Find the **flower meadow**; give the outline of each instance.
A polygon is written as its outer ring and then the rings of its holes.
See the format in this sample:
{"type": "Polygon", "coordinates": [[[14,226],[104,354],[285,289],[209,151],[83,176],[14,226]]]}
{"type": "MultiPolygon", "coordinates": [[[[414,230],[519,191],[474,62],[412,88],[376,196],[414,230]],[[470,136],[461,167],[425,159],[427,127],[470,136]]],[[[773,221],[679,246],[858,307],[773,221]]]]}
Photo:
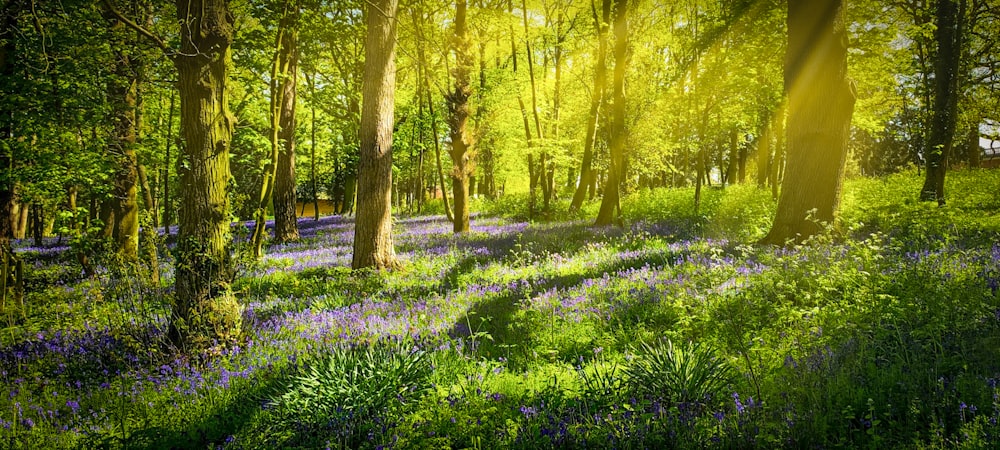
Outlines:
{"type": "Polygon", "coordinates": [[[774,209],[769,193],[743,186],[709,191],[695,214],[689,190],[641,191],[624,200],[626,227],[595,228],[582,219],[529,224],[513,215],[476,214],[470,234],[454,235],[446,218],[435,216],[397,217],[393,238],[402,269],[390,273],[350,272],[353,219],[339,216],[300,220],[301,241],[269,247],[262,261],[241,259],[233,289],[243,305],[243,336],[237,344],[186,355],[169,346],[165,337],[172,285],[171,258],[162,251],[160,283],[149,283],[139,269],[106,263],[93,278],[84,277],[71,252],[54,238],[40,249],[20,241],[14,246],[29,266],[24,309],[7,307],[0,335],[0,448],[71,448],[903,448],[998,448],[1000,439],[1000,174],[979,171],[949,173],[950,203],[944,207],[913,202],[920,178],[910,172],[879,180],[852,180],[845,189],[841,223],[822,236],[785,248],[755,245],[774,209]]]}

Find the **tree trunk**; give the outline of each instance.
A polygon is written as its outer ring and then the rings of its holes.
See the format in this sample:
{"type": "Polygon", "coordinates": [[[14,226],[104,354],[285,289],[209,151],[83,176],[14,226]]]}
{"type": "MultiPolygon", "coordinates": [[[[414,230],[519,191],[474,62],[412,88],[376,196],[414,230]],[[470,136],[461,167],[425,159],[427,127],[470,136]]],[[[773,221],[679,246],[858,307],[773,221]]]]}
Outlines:
{"type": "Polygon", "coordinates": [[[920,200],[925,201],[935,200],[942,206],[945,202],[944,181],[949,157],[952,151],[955,133],[958,98],[960,94],[958,88],[958,73],[961,57],[961,41],[964,6],[960,8],[958,0],[938,0],[936,4],[936,26],[934,34],[937,47],[937,51],[934,68],[933,91],[934,95],[929,138],[924,152],[926,163],[925,180],[920,193],[920,200]]]}
{"type": "Polygon", "coordinates": [[[169,234],[169,230],[173,218],[172,213],[173,208],[172,206],[170,192],[170,173],[169,168],[174,162],[171,157],[171,148],[173,141],[173,119],[175,112],[175,92],[171,91],[167,124],[167,133],[162,187],[163,191],[163,219],[162,223],[165,236],[169,234]]]}
{"type": "Polygon", "coordinates": [[[769,118],[768,121],[764,126],[757,143],[757,187],[762,188],[767,187],[767,180],[769,172],[769,164],[771,157],[772,126],[769,118]]]}
{"type": "Polygon", "coordinates": [[[299,49],[297,44],[298,36],[298,20],[300,13],[298,0],[286,0],[286,16],[285,32],[282,36],[283,41],[280,45],[279,58],[284,69],[280,84],[277,88],[282,91],[280,105],[275,105],[275,110],[279,113],[277,138],[281,145],[279,149],[273,199],[274,221],[274,233],[276,242],[286,242],[298,240],[299,236],[297,225],[296,205],[295,146],[297,83],[299,49]]]}
{"type": "Polygon", "coordinates": [[[434,111],[433,100],[431,97],[431,92],[428,84],[427,93],[427,98],[431,122],[432,136],[435,152],[436,170],[442,196],[443,205],[447,219],[451,222],[455,222],[449,202],[448,195],[446,189],[443,166],[440,149],[440,137],[438,133],[438,128],[436,118],[437,117],[434,111]]]}
{"type": "MultiPolygon", "coordinates": [[[[529,148],[539,145],[543,145],[543,136],[539,111],[537,104],[538,103],[537,86],[534,71],[534,60],[529,35],[528,14],[526,4],[526,0],[522,0],[522,11],[523,23],[525,34],[525,41],[526,55],[531,93],[531,110],[535,127],[535,136],[538,140],[533,144],[529,144],[529,148]]],[[[550,195],[544,174],[545,170],[546,153],[544,147],[539,156],[539,162],[538,167],[534,168],[535,175],[542,185],[542,192],[544,205],[546,210],[548,209],[548,203],[550,195]]],[[[533,189],[529,201],[531,205],[530,209],[533,211],[534,201],[533,189]]],[[[535,181],[534,185],[537,186],[539,183],[535,181]]]]}
{"type": "Polygon", "coordinates": [[[233,17],[225,0],[177,0],[181,37],[179,54],[173,59],[177,69],[181,106],[182,160],[178,174],[182,188],[179,221],[179,233],[175,252],[176,268],[175,294],[169,335],[172,341],[183,347],[203,348],[216,343],[222,344],[236,340],[240,333],[242,308],[232,293],[231,285],[234,275],[230,254],[230,211],[227,193],[230,175],[229,154],[235,119],[229,111],[229,72],[233,34],[233,17]]]}
{"type": "Polygon", "coordinates": [[[342,196],[339,213],[343,215],[353,215],[358,185],[358,176],[352,172],[345,176],[344,186],[342,196]]]}
{"type": "MultiPolygon", "coordinates": [[[[266,235],[266,213],[275,196],[283,153],[291,152],[294,158],[294,142],[286,143],[281,140],[289,134],[283,127],[287,125],[293,129],[289,130],[294,137],[294,112],[295,76],[294,71],[296,66],[294,28],[297,5],[293,7],[291,1],[285,1],[275,40],[275,52],[272,62],[270,92],[271,90],[270,109],[270,133],[271,153],[263,174],[261,187],[257,201],[257,207],[254,212],[255,226],[251,239],[254,258],[260,259],[263,254],[263,245],[266,235]],[[288,108],[292,110],[290,119],[285,117],[288,108]],[[292,98],[285,98],[290,92],[292,98]]],[[[285,203],[288,199],[282,198],[282,212],[286,221],[289,211],[285,203]]],[[[285,176],[290,169],[294,178],[294,160],[284,168],[285,176]]],[[[291,221],[295,222],[294,202],[290,209],[291,221]]],[[[277,225],[277,209],[275,209],[275,225],[277,225]]],[[[292,189],[294,190],[294,179],[291,179],[292,189]]],[[[276,205],[280,201],[275,199],[273,203],[276,205]]],[[[285,222],[285,233],[289,227],[285,222]]],[[[291,199],[294,201],[294,191],[291,199]]]]}
{"type": "Polygon", "coordinates": [[[729,158],[725,174],[724,185],[733,185],[737,175],[739,155],[739,132],[734,128],[730,133],[729,158]]]}
{"type": "Polygon", "coordinates": [[[746,165],[748,154],[747,147],[748,143],[745,143],[739,147],[738,158],[737,180],[739,184],[745,183],[746,179],[746,165]]]}
{"type": "Polygon", "coordinates": [[[142,259],[149,269],[149,273],[150,279],[154,284],[158,284],[160,280],[158,254],[156,244],[156,229],[153,218],[155,217],[156,213],[154,198],[152,194],[145,169],[143,165],[138,165],[137,170],[139,181],[143,192],[144,206],[143,211],[148,218],[140,230],[140,234],[142,245],[142,259]]]}
{"type": "Polygon", "coordinates": [[[453,70],[454,88],[446,97],[448,106],[451,147],[449,153],[454,166],[451,172],[454,204],[455,208],[454,212],[453,229],[455,233],[464,233],[470,231],[469,216],[469,203],[470,177],[474,169],[472,162],[474,158],[474,134],[467,129],[470,112],[469,100],[472,94],[471,81],[471,72],[474,61],[471,45],[471,38],[467,28],[467,7],[466,0],[456,0],[456,18],[454,23],[455,29],[452,38],[452,47],[457,59],[453,70]]]}
{"type": "Polygon", "coordinates": [[[977,168],[981,167],[981,155],[982,151],[979,145],[979,125],[978,122],[970,125],[967,136],[966,149],[968,164],[970,168],[977,168]]]}
{"type": "Polygon", "coordinates": [[[0,252],[10,253],[10,241],[15,238],[16,221],[15,206],[15,182],[13,178],[14,158],[12,143],[14,136],[14,128],[13,117],[15,106],[5,99],[11,99],[10,84],[15,77],[13,59],[16,54],[16,40],[13,35],[17,32],[17,17],[20,11],[18,2],[6,1],[3,5],[0,18],[0,36],[3,40],[0,51],[0,93],[5,100],[0,102],[0,252]]]}
{"type": "Polygon", "coordinates": [[[694,200],[694,208],[696,215],[700,208],[702,187],[706,172],[705,156],[704,144],[700,144],[697,153],[696,178],[694,200]]]}
{"type": "Polygon", "coordinates": [[[31,203],[29,208],[30,214],[31,233],[33,240],[34,247],[43,247],[44,229],[44,211],[41,203],[31,203]]]}
{"type": "MultiPolygon", "coordinates": [[[[486,140],[485,145],[478,145],[476,153],[478,163],[476,171],[481,174],[478,178],[478,186],[473,195],[477,194],[493,200],[495,192],[492,187],[495,167],[493,153],[494,140],[491,138],[486,140]]],[[[476,110],[476,126],[480,139],[489,134],[489,126],[484,123],[486,108],[484,98],[487,89],[486,60],[486,41],[481,38],[479,45],[479,91],[477,95],[479,105],[476,110]]]]}
{"type": "Polygon", "coordinates": [[[833,223],[840,196],[842,173],[847,152],[847,142],[855,98],[853,85],[847,78],[847,38],[843,0],[791,0],[788,11],[788,48],[785,65],[785,88],[788,97],[787,166],[774,222],[763,243],[782,245],[789,241],[801,241],[821,231],[826,223],[833,223]]]}
{"type": "Polygon", "coordinates": [[[372,0],[365,9],[367,29],[365,48],[364,79],[360,135],[360,152],[358,200],[353,247],[352,269],[373,268],[379,270],[396,268],[397,264],[392,239],[391,195],[392,177],[392,141],[396,68],[395,64],[397,0],[372,0]]]}
{"type": "Polygon", "coordinates": [[[616,209],[620,212],[619,186],[624,177],[626,129],[625,124],[625,113],[626,109],[624,87],[627,59],[627,40],[628,36],[627,15],[627,0],[615,0],[615,21],[614,25],[615,43],[614,53],[615,59],[612,93],[613,101],[611,122],[609,154],[609,168],[601,205],[595,222],[595,226],[606,226],[614,223],[614,214],[616,209]]]}
{"type": "Polygon", "coordinates": [[[139,229],[137,191],[138,178],[136,148],[136,113],[139,78],[139,58],[135,51],[134,34],[128,32],[124,23],[109,15],[108,19],[114,20],[111,29],[113,38],[114,64],[112,70],[115,75],[108,80],[108,93],[112,111],[112,133],[108,150],[116,167],[108,206],[111,210],[110,221],[105,224],[112,240],[112,250],[126,261],[138,262],[138,233],[139,229]]]}
{"type": "Polygon", "coordinates": [[[311,137],[310,160],[310,178],[311,192],[314,203],[314,220],[318,221],[320,217],[316,170],[316,150],[317,146],[316,133],[316,113],[315,80],[314,81],[315,73],[306,77],[310,92],[311,129],[310,127],[311,137]]]}
{"type": "Polygon", "coordinates": [[[769,181],[771,188],[772,199],[778,200],[779,196],[779,189],[782,172],[785,162],[784,158],[785,152],[785,138],[786,134],[785,127],[785,106],[779,108],[774,120],[776,133],[776,140],[773,151],[773,159],[770,166],[769,181]]]}

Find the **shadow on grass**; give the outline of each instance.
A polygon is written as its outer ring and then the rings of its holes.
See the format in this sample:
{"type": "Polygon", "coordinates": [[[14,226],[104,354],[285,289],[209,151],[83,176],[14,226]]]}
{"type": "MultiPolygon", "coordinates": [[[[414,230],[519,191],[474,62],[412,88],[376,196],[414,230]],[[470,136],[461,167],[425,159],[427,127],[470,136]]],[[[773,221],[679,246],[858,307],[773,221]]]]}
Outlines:
{"type": "MultiPolygon", "coordinates": [[[[517,370],[527,368],[538,355],[534,354],[536,345],[547,333],[553,333],[552,324],[544,322],[540,317],[533,321],[518,317],[519,312],[525,309],[524,301],[553,289],[564,290],[580,287],[585,281],[601,278],[606,274],[613,276],[632,270],[648,267],[654,270],[670,266],[678,259],[682,260],[693,253],[689,249],[684,251],[648,254],[642,256],[621,258],[592,268],[584,272],[552,277],[539,275],[523,280],[521,284],[512,289],[495,286],[485,289],[497,292],[477,302],[451,328],[449,335],[466,339],[475,338],[478,354],[487,359],[507,358],[512,369],[517,370]]],[[[590,341],[584,342],[576,335],[563,340],[569,342],[565,348],[551,349],[551,358],[572,363],[579,356],[591,350],[589,344],[599,336],[589,336],[590,341]]],[[[624,324],[644,315],[643,308],[655,307],[656,303],[652,301],[612,310],[603,322],[624,324]]],[[[670,325],[676,319],[661,314],[654,317],[663,326],[670,325]]]]}
{"type": "Polygon", "coordinates": [[[254,426],[262,412],[261,405],[281,386],[283,378],[277,374],[268,374],[255,380],[244,380],[242,389],[228,389],[226,399],[219,401],[211,401],[202,397],[201,402],[211,403],[209,407],[196,417],[172,417],[171,425],[158,425],[131,430],[122,438],[119,433],[96,435],[104,440],[100,442],[84,442],[84,448],[109,448],[164,449],[212,448],[229,443],[232,439],[254,426]]]}

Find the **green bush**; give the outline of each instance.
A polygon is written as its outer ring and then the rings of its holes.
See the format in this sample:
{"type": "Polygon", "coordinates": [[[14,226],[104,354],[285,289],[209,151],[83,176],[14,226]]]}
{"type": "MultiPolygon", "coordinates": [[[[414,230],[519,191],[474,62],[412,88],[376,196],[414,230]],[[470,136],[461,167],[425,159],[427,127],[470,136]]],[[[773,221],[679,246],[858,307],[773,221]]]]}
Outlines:
{"type": "Polygon", "coordinates": [[[697,403],[708,404],[719,400],[724,389],[729,386],[733,378],[733,371],[725,361],[716,357],[711,349],[691,341],[684,347],[675,347],[671,340],[661,340],[652,344],[641,343],[638,348],[639,353],[627,366],[625,371],[630,387],[633,391],[650,398],[660,399],[672,403],[697,403]]]}
{"type": "MultiPolygon", "coordinates": [[[[394,426],[409,402],[419,398],[430,385],[428,380],[431,372],[430,360],[425,352],[399,343],[379,342],[355,347],[337,348],[324,352],[303,366],[298,373],[291,376],[285,391],[271,400],[278,409],[283,421],[290,429],[323,430],[337,436],[340,444],[347,448],[357,448],[368,441],[369,432],[382,436],[385,430],[394,426]]],[[[297,442],[284,442],[283,445],[301,444],[297,442]]]]}

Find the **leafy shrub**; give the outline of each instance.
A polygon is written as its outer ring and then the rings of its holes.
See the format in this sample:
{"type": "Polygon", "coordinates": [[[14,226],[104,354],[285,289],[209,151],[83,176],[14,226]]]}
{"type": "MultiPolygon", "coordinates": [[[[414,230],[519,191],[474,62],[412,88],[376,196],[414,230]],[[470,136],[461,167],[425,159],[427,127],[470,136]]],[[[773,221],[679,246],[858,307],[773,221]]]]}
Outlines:
{"type": "Polygon", "coordinates": [[[591,220],[596,216],[600,203],[600,199],[584,203],[578,211],[569,211],[571,195],[560,199],[554,199],[550,201],[549,209],[545,209],[540,193],[537,194],[535,205],[534,214],[529,214],[529,197],[527,193],[503,195],[494,200],[480,199],[473,203],[473,207],[484,214],[490,216],[506,217],[515,220],[524,221],[528,220],[546,222],[567,221],[585,219],[591,220]]]}
{"type": "Polygon", "coordinates": [[[322,354],[291,377],[285,392],[271,400],[278,407],[285,423],[297,425],[308,430],[325,429],[335,432],[345,447],[355,448],[368,441],[369,435],[393,427],[391,420],[399,415],[404,406],[428,388],[431,369],[429,358],[424,351],[411,349],[400,343],[380,342],[357,347],[336,348],[322,354]]]}
{"type": "Polygon", "coordinates": [[[714,400],[721,398],[720,394],[730,383],[733,378],[733,371],[725,361],[715,357],[712,350],[691,341],[683,348],[675,347],[671,340],[657,342],[653,344],[641,343],[639,347],[640,352],[625,370],[631,389],[652,398],[657,398],[676,403],[709,403],[714,400]]]}
{"type": "Polygon", "coordinates": [[[732,240],[751,241],[761,238],[767,233],[772,222],[776,208],[776,203],[767,190],[761,189],[753,185],[729,185],[719,200],[716,208],[711,213],[709,228],[709,236],[714,237],[720,237],[732,240]]]}

